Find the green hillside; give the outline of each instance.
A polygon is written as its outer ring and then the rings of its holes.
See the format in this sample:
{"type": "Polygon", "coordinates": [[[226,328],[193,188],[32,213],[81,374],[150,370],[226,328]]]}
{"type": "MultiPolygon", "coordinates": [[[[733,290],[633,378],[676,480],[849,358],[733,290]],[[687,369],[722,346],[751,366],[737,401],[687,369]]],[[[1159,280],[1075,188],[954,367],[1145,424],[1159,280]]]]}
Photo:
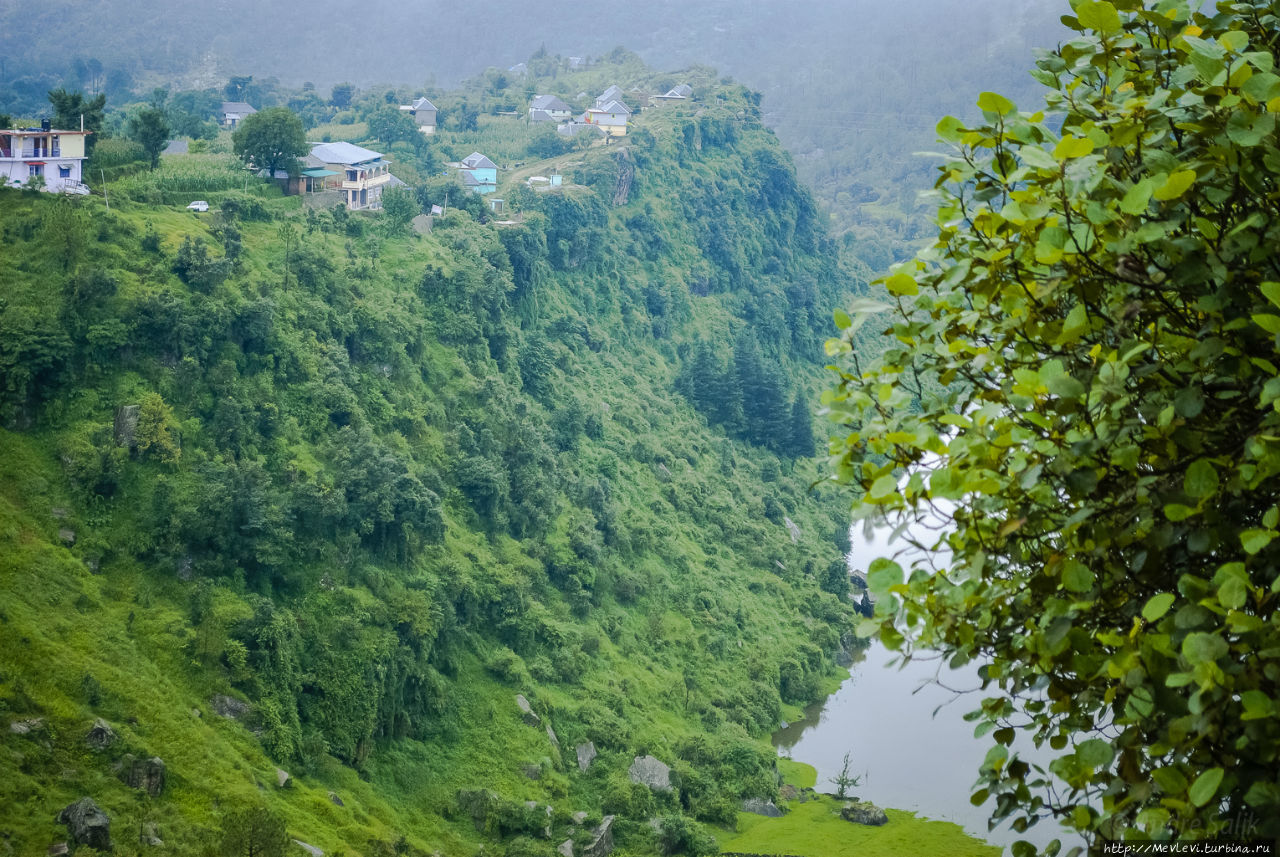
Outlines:
{"type": "Polygon", "coordinates": [[[333,854],[549,854],[611,813],[620,853],[699,853],[715,846],[702,824],[733,826],[741,798],[777,796],[774,756],[764,737],[792,707],[821,695],[850,624],[841,549],[846,512],[843,500],[811,491],[819,468],[796,453],[814,433],[801,403],[813,400],[830,311],[851,288],[785,155],[761,124],[750,92],[722,85],[693,109],[645,116],[624,144],[572,153],[571,188],[509,195],[519,222],[501,227],[456,207],[425,236],[358,213],[305,211],[297,199],[254,188],[207,194],[214,210],[196,216],[164,197],[164,172],[111,186],[109,202],[0,190],[0,712],[0,835],[5,853],[33,854],[67,838],[58,811],[88,795],[110,816],[116,854],[159,853],[139,840],[155,836],[169,853],[223,853],[256,805],[283,819],[289,835],[333,854]],[[631,783],[626,770],[643,753],[672,766],[671,792],[631,783]],[[164,760],[164,787],[140,788],[150,757],[164,760]],[[85,743],[96,717],[115,733],[100,750],[85,743]],[[590,741],[600,754],[583,773],[574,748],[590,741]],[[516,694],[528,699],[538,725],[523,720],[516,694]]]}

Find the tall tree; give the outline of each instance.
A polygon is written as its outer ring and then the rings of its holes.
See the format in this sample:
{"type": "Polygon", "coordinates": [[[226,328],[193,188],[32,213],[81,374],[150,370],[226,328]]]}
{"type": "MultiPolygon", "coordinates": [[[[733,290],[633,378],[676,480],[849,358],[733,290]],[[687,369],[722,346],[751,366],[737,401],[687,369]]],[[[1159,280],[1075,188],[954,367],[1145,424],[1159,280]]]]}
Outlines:
{"type": "MultiPolygon", "coordinates": [[[[872,563],[867,580],[877,598],[874,626],[893,649],[938,649],[953,665],[976,663],[986,696],[976,717],[996,740],[980,770],[976,803],[994,799],[993,818],[1011,819],[1016,830],[1053,816],[1091,839],[1136,835],[1199,838],[1232,828],[1274,839],[1280,830],[1280,507],[1276,488],[1280,467],[1280,287],[1276,117],[1280,80],[1274,73],[1280,24],[1269,1],[1219,2],[1212,16],[1198,3],[1076,0],[1066,22],[1078,35],[1036,63],[1050,112],[1024,113],[995,92],[978,97],[983,119],[970,127],[948,116],[937,129],[959,152],[942,169],[938,240],[925,254],[880,281],[895,306],[863,304],[861,321],[892,308],[891,346],[873,363],[855,355],[826,402],[846,430],[835,473],[864,491],[862,513],[881,508],[895,520],[919,521],[952,503],[950,532],[914,539],[928,554],[910,574],[886,558],[872,563]],[[1054,789],[1013,748],[1016,730],[1056,751],[1054,789]]],[[[851,355],[859,341],[855,322],[840,312],[844,336],[828,343],[828,353],[851,355]]]]}
{"type": "Polygon", "coordinates": [[[287,170],[291,173],[296,172],[298,159],[308,152],[302,121],[291,111],[283,106],[265,109],[245,117],[233,133],[233,146],[235,154],[245,162],[259,169],[266,169],[271,176],[277,170],[287,170]]]}
{"type": "Polygon", "coordinates": [[[792,458],[806,458],[814,456],[817,452],[814,437],[814,427],[808,401],[803,395],[797,395],[792,402],[784,454],[792,458]]]}
{"type": "Polygon", "coordinates": [[[167,145],[171,132],[170,126],[162,109],[155,107],[146,107],[134,114],[130,119],[128,125],[128,136],[142,146],[150,161],[150,168],[154,171],[159,165],[161,153],[167,145]]]}
{"type": "Polygon", "coordinates": [[[86,155],[91,154],[97,133],[101,130],[105,116],[106,95],[102,92],[87,100],[82,92],[59,88],[48,92],[48,98],[54,109],[52,123],[55,128],[66,130],[80,130],[82,118],[84,130],[94,132],[87,136],[85,141],[86,155]]]}

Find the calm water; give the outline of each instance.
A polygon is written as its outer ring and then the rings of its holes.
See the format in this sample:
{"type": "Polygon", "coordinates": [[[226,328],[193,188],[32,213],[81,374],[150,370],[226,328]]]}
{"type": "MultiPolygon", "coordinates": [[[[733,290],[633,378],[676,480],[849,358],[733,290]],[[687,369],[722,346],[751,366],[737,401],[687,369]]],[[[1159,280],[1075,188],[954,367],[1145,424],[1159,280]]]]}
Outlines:
{"type": "MultiPolygon", "coordinates": [[[[836,791],[829,779],[839,775],[845,753],[851,754],[850,774],[864,775],[861,785],[849,792],[882,806],[914,811],[920,816],[961,824],[968,833],[1004,847],[1022,837],[1043,846],[1060,834],[1055,825],[1043,822],[1027,834],[1016,834],[1006,828],[987,832],[988,806],[974,808],[969,801],[979,766],[991,743],[990,738],[974,739],[973,724],[962,720],[965,713],[979,706],[980,692],[958,695],[952,691],[973,691],[979,687],[975,664],[955,671],[936,661],[914,661],[903,668],[889,665],[897,657],[875,641],[836,693],[806,711],[806,717],[774,734],[774,743],[780,754],[816,767],[819,791],[836,791]]],[[[851,561],[854,568],[865,569],[873,557],[891,554],[885,545],[856,531],[851,561]]],[[[1031,761],[1039,754],[1022,747],[1021,755],[1031,761]]]]}

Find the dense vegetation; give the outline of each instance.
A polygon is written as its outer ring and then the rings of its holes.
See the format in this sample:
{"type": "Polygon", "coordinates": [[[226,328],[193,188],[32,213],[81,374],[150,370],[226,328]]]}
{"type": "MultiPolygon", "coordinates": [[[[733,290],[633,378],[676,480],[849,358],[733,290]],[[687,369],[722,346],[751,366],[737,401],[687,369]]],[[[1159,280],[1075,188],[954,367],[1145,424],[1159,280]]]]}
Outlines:
{"type": "Polygon", "coordinates": [[[1067,22],[1078,36],[1037,63],[1053,122],[990,91],[979,98],[980,124],[945,118],[937,129],[957,150],[942,170],[937,242],[882,282],[894,305],[862,304],[858,322],[889,319],[895,344],[874,364],[859,361],[855,320],[829,348],[849,363],[827,401],[846,434],[833,459],[838,477],[862,488],[864,513],[881,507],[897,521],[945,526],[914,530],[925,557],[908,571],[885,559],[870,568],[869,585],[881,598],[866,630],[907,651],[938,650],[955,665],[976,664],[985,697],[973,717],[994,739],[973,798],[1021,830],[1043,818],[1059,819],[1092,841],[1147,836],[1165,840],[1280,835],[1280,563],[1277,504],[1280,301],[1277,192],[1280,25],[1273,2],[1198,3],[1077,0],[1067,22]],[[1014,741],[1019,728],[1055,754],[1048,771],[1032,766],[1014,741]]]}
{"type": "MultiPolygon", "coordinates": [[[[112,816],[117,853],[132,853],[150,824],[175,852],[249,853],[247,842],[283,843],[280,828],[331,853],[553,853],[555,843],[615,812],[614,838],[629,853],[712,849],[701,823],[733,825],[741,798],[777,796],[773,751],[762,739],[788,708],[817,697],[848,639],[843,504],[808,490],[816,477],[789,409],[815,386],[822,320],[853,284],[838,267],[809,200],[745,90],[728,85],[706,90],[697,107],[648,117],[625,144],[568,154],[564,190],[507,194],[523,221],[496,228],[483,205],[460,196],[427,236],[407,230],[402,219],[309,209],[236,170],[228,154],[168,156],[151,172],[141,149],[106,138],[93,157],[121,165],[105,201],[0,191],[0,605],[0,710],[8,727],[0,733],[4,838],[20,854],[66,838],[56,813],[86,794],[112,816]],[[771,434],[732,440],[675,390],[701,343],[733,341],[751,351],[788,409],[787,445],[771,434]],[[671,792],[631,783],[627,766],[645,752],[673,766],[671,792]],[[137,759],[163,758],[169,777],[155,795],[136,789],[137,759]],[[118,738],[103,749],[85,749],[93,719],[104,718],[118,738]],[[580,773],[574,748],[590,740],[601,755],[580,773]],[[198,216],[180,209],[197,192],[217,210],[198,216]],[[515,694],[528,698],[539,726],[522,719],[515,694]],[[294,776],[277,788],[277,765],[294,776]]],[[[449,156],[446,137],[425,147],[405,141],[404,169],[449,156]]],[[[485,150],[510,132],[487,117],[464,145],[485,150]]],[[[444,188],[435,177],[416,186],[422,205],[444,188]]]]}

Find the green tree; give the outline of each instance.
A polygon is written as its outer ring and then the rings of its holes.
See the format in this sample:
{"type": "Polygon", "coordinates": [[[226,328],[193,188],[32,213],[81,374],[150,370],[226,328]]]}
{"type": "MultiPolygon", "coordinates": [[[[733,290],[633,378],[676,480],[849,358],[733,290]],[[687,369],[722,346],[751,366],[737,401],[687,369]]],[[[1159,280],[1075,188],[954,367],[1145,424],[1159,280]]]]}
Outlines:
{"type": "Polygon", "coordinates": [[[148,157],[152,171],[159,166],[161,153],[167,144],[171,133],[171,128],[162,109],[157,107],[148,107],[139,111],[130,118],[128,125],[128,136],[142,146],[148,157]]]}
{"type": "Polygon", "coordinates": [[[291,844],[283,819],[264,806],[257,806],[232,813],[223,821],[221,838],[218,853],[223,857],[284,857],[291,844]]]}
{"type": "Polygon", "coordinates": [[[91,155],[97,134],[102,128],[105,117],[106,96],[103,92],[87,100],[80,91],[71,92],[62,87],[48,92],[48,99],[54,109],[52,120],[53,127],[65,130],[80,130],[82,119],[84,130],[94,132],[88,135],[85,141],[86,155],[91,155]]]}
{"type": "Polygon", "coordinates": [[[792,403],[786,442],[783,453],[792,458],[809,458],[816,454],[813,423],[808,401],[802,395],[797,395],[792,403]]]}
{"type": "Polygon", "coordinates": [[[331,92],[331,104],[341,109],[349,107],[354,93],[354,86],[349,83],[340,83],[334,85],[331,92]]]}
{"type": "Polygon", "coordinates": [[[393,187],[387,189],[382,195],[383,214],[389,230],[393,233],[402,233],[406,231],[413,218],[422,212],[414,192],[406,187],[393,187]]]}
{"type": "Polygon", "coordinates": [[[281,169],[294,173],[297,169],[297,161],[308,151],[303,124],[296,114],[283,106],[265,109],[245,117],[232,135],[234,153],[245,162],[259,169],[269,170],[269,175],[281,169]]]}
{"type": "Polygon", "coordinates": [[[843,335],[827,347],[850,364],[824,402],[843,432],[834,475],[864,492],[858,512],[915,522],[952,503],[949,531],[915,539],[941,568],[921,562],[908,573],[887,559],[872,563],[867,582],[878,598],[873,626],[892,649],[941,651],[953,664],[978,663],[986,697],[975,716],[994,737],[974,799],[1019,829],[1053,816],[1091,839],[1135,835],[1196,837],[1256,819],[1256,834],[1280,835],[1280,551],[1276,477],[1280,470],[1280,274],[1274,253],[1280,239],[1276,122],[1280,81],[1274,70],[1280,25],[1270,2],[1219,2],[1212,16],[1196,3],[1074,0],[1073,40],[1036,62],[1053,122],[990,92],[979,96],[982,120],[970,127],[948,116],[937,127],[958,153],[941,168],[938,241],[881,282],[894,306],[862,301],[856,321],[837,312],[843,335]],[[871,363],[857,353],[859,324],[890,309],[889,346],[871,363]],[[1056,789],[1011,746],[1018,728],[1055,752],[1056,789]]]}

